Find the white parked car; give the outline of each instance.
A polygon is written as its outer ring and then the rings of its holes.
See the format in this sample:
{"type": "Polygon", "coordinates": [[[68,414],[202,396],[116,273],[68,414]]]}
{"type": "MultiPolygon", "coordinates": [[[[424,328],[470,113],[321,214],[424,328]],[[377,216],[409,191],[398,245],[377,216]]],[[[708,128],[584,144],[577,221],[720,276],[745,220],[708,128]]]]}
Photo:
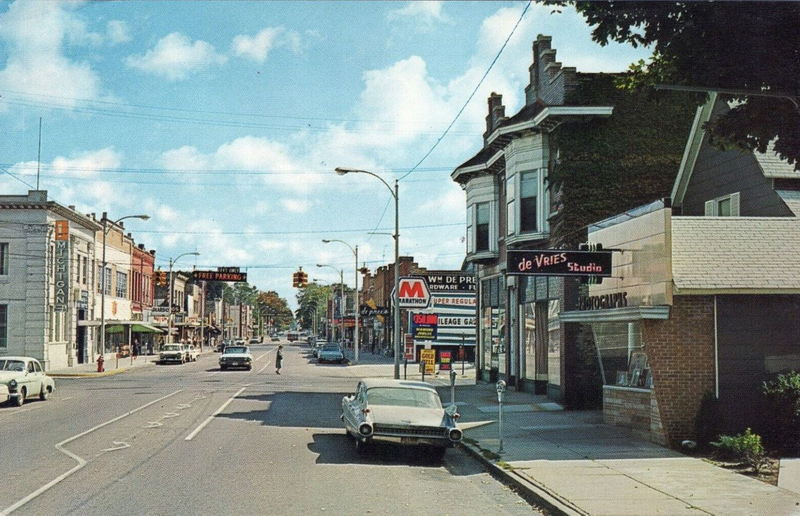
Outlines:
{"type": "Polygon", "coordinates": [[[184,347],[185,351],[186,361],[196,361],[198,358],[200,353],[198,348],[193,345],[185,345],[184,347]]]}
{"type": "Polygon", "coordinates": [[[46,400],[55,389],[55,383],[53,379],[46,375],[39,361],[33,358],[16,356],[0,357],[0,399],[2,399],[4,386],[8,400],[18,406],[22,406],[27,398],[38,395],[41,400],[46,400]]]}
{"type": "Polygon", "coordinates": [[[431,447],[431,457],[442,458],[447,448],[461,441],[463,435],[456,423],[458,416],[455,405],[450,405],[445,409],[436,390],[428,383],[416,381],[381,379],[364,379],[359,382],[355,393],[342,399],[342,419],[347,433],[355,439],[356,449],[361,453],[373,441],[386,441],[398,443],[402,445],[422,445],[431,447]]]}

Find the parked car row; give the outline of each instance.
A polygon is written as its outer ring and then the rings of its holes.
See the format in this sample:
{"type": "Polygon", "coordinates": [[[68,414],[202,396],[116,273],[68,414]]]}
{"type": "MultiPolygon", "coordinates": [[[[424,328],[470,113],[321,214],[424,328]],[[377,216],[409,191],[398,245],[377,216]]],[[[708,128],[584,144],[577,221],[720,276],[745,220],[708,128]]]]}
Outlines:
{"type": "Polygon", "coordinates": [[[186,345],[178,343],[177,343],[163,345],[159,354],[159,362],[163,364],[168,363],[178,363],[182,364],[188,362],[195,361],[199,358],[200,350],[193,345],[186,345]]]}
{"type": "Polygon", "coordinates": [[[44,370],[39,361],[33,358],[17,356],[0,357],[0,402],[10,402],[17,406],[22,406],[27,399],[37,395],[40,400],[46,400],[55,390],[55,383],[53,379],[45,374],[44,370]]]}

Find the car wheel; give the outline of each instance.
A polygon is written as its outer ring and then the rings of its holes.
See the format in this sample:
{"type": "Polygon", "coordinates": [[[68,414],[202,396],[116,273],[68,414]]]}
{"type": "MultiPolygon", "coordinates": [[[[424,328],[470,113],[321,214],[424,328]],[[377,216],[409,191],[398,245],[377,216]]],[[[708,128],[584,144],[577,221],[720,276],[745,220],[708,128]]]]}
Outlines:
{"type": "Polygon", "coordinates": [[[361,455],[367,454],[369,450],[369,446],[368,443],[363,441],[359,438],[354,438],[355,444],[355,448],[357,453],[361,455]]]}
{"type": "Polygon", "coordinates": [[[23,388],[20,391],[20,396],[18,396],[15,400],[15,406],[20,407],[24,404],[27,392],[25,387],[21,387],[23,388]]]}
{"type": "Polygon", "coordinates": [[[253,370],[252,369],[252,366],[248,366],[247,369],[249,371],[253,370]]]}
{"type": "Polygon", "coordinates": [[[44,401],[48,399],[49,393],[49,388],[42,384],[42,388],[39,395],[40,400],[44,401]]]}
{"type": "Polygon", "coordinates": [[[226,366],[222,366],[221,364],[220,369],[220,370],[224,371],[228,368],[226,366]]]}
{"type": "Polygon", "coordinates": [[[432,447],[427,455],[431,461],[435,462],[439,462],[443,461],[447,448],[443,447],[432,447]]]}

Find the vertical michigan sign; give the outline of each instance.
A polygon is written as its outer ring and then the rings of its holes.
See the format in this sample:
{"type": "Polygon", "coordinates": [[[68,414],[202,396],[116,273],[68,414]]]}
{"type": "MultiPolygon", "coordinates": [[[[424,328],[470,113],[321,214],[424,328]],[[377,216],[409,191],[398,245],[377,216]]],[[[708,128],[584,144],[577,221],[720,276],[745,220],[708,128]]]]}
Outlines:
{"type": "Polygon", "coordinates": [[[55,285],[54,306],[54,311],[68,311],[69,291],[70,284],[69,273],[69,258],[70,254],[69,245],[69,222],[66,220],[57,220],[55,223],[55,252],[54,261],[55,265],[54,278],[55,285]]]}

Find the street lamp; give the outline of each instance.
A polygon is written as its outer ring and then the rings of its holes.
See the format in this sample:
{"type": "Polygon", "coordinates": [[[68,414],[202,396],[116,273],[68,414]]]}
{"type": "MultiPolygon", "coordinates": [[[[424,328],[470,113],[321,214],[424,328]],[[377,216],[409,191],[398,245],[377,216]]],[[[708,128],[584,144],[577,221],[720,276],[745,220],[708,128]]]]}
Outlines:
{"type": "Polygon", "coordinates": [[[369,175],[374,177],[381,181],[387,188],[393,196],[395,203],[395,229],[393,237],[395,242],[394,257],[394,281],[393,312],[394,368],[394,379],[400,379],[400,354],[401,350],[400,335],[399,279],[399,208],[398,179],[394,180],[394,190],[381,176],[369,171],[349,168],[337,167],[334,171],[339,175],[344,175],[350,173],[360,173],[369,175]]]}
{"type": "Polygon", "coordinates": [[[172,343],[173,341],[172,331],[173,323],[173,295],[174,281],[172,271],[174,263],[183,256],[199,256],[200,252],[187,252],[179,255],[175,258],[169,258],[169,280],[168,285],[169,289],[168,296],[168,306],[169,310],[168,321],[168,330],[167,343],[172,343]]]}
{"type": "Polygon", "coordinates": [[[136,218],[147,221],[150,217],[147,215],[131,215],[122,217],[112,222],[110,227],[107,227],[107,213],[103,212],[102,218],[103,234],[102,243],[103,247],[102,258],[102,264],[101,269],[102,273],[100,277],[101,286],[101,333],[99,354],[105,354],[106,329],[105,310],[105,296],[107,276],[106,271],[107,262],[106,257],[106,238],[109,230],[123,220],[131,218],[136,218]]]}
{"type": "MultiPolygon", "coordinates": [[[[344,289],[343,274],[343,270],[337,268],[330,265],[324,264],[316,264],[316,266],[320,268],[325,267],[331,268],[340,273],[340,298],[342,301],[340,304],[340,338],[343,339],[344,337],[344,313],[347,306],[341,307],[342,302],[346,305],[344,297],[344,289]]],[[[335,316],[335,312],[333,315],[335,316]]]]}
{"type": "Polygon", "coordinates": [[[322,242],[325,243],[337,242],[346,245],[353,253],[355,257],[355,283],[354,296],[355,318],[354,341],[354,362],[357,363],[359,359],[360,331],[359,326],[359,313],[360,309],[359,305],[358,282],[359,269],[358,268],[358,245],[354,247],[342,240],[334,239],[323,239],[322,242]]]}

